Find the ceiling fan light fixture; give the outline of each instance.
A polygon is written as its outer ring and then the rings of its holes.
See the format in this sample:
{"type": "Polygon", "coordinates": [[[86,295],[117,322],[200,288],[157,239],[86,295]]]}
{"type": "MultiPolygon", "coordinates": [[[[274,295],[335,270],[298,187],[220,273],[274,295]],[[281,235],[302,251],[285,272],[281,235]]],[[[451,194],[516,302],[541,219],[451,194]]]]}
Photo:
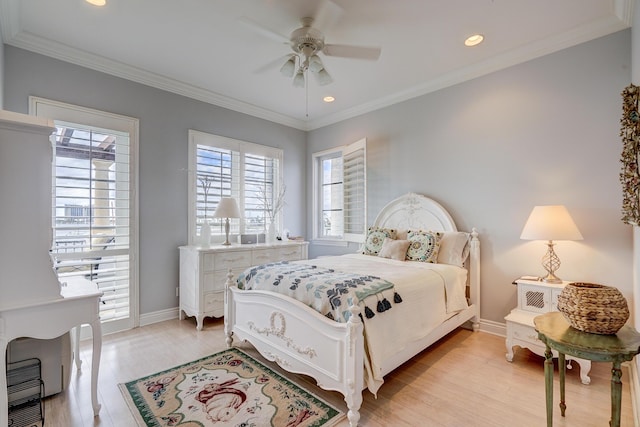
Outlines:
{"type": "Polygon", "coordinates": [[[318,83],[323,86],[332,83],[332,78],[328,72],[323,68],[316,73],[315,73],[318,83]]]}
{"type": "Polygon", "coordinates": [[[309,62],[309,70],[316,73],[322,70],[324,67],[321,60],[318,56],[319,55],[314,55],[310,57],[309,62]]]}
{"type": "Polygon", "coordinates": [[[305,84],[304,73],[302,69],[299,69],[295,76],[293,80],[293,86],[299,88],[304,88],[305,84]]]}
{"type": "Polygon", "coordinates": [[[294,76],[295,68],[295,55],[292,55],[282,66],[280,69],[281,74],[289,78],[294,76]]]}

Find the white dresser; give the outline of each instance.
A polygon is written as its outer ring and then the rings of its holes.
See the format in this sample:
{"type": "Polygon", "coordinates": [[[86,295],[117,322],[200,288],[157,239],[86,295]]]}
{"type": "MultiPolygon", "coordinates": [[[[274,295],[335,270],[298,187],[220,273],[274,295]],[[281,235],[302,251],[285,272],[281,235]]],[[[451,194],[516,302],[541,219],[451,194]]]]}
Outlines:
{"type": "Polygon", "coordinates": [[[229,268],[235,277],[249,267],[276,261],[290,261],[308,259],[308,242],[292,241],[271,244],[234,244],[230,246],[215,245],[210,247],[196,246],[180,246],[180,283],[179,287],[180,307],[179,316],[181,320],[186,316],[196,316],[197,330],[202,330],[204,317],[224,317],[224,288],[229,268]]]}
{"type": "MultiPolygon", "coordinates": [[[[507,351],[506,356],[507,361],[512,362],[514,353],[513,351],[514,345],[529,349],[537,355],[544,356],[545,344],[538,339],[538,334],[535,329],[533,319],[537,316],[552,311],[557,311],[558,296],[568,281],[557,284],[531,280],[519,279],[514,282],[518,287],[517,291],[518,305],[505,317],[507,333],[506,344],[507,351]]],[[[591,361],[577,358],[566,355],[567,362],[574,361],[579,364],[582,384],[590,384],[589,374],[591,367],[591,361]]],[[[553,351],[555,358],[558,352],[553,351]]]]}

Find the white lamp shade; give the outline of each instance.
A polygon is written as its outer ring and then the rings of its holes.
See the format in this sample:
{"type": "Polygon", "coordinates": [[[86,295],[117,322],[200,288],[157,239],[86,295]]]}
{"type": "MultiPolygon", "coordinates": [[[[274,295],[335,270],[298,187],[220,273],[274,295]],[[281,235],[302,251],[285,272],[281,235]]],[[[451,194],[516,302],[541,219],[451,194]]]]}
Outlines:
{"type": "Polygon", "coordinates": [[[305,80],[303,71],[299,69],[295,76],[293,82],[293,86],[299,88],[304,88],[305,84],[305,80]]]}
{"type": "Polygon", "coordinates": [[[218,204],[214,213],[213,218],[240,218],[240,212],[237,203],[235,199],[230,197],[223,197],[218,204]]]}
{"type": "Polygon", "coordinates": [[[295,57],[293,54],[283,65],[280,70],[281,74],[287,77],[293,77],[295,72],[295,57]]]}
{"type": "Polygon", "coordinates": [[[309,60],[309,70],[313,72],[318,72],[324,68],[324,67],[320,59],[317,55],[313,55],[309,60]]]}
{"type": "Polygon", "coordinates": [[[323,68],[316,73],[317,80],[320,85],[326,85],[331,83],[332,79],[329,73],[323,68]]]}
{"type": "Polygon", "coordinates": [[[526,240],[582,240],[583,237],[564,205],[551,205],[549,206],[535,206],[532,211],[522,231],[520,238],[526,240]]]}

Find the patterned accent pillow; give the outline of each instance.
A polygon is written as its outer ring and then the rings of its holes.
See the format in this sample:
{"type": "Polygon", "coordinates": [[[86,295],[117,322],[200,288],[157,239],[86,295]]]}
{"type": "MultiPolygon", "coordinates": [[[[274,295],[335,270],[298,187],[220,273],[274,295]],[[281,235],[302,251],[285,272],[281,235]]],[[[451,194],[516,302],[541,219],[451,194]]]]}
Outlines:
{"type": "Polygon", "coordinates": [[[369,227],[368,229],[367,236],[364,243],[363,251],[362,253],[366,255],[373,255],[377,256],[381,249],[385,238],[396,239],[396,229],[390,229],[374,227],[369,227]]]}
{"type": "Polygon", "coordinates": [[[431,263],[436,263],[443,233],[441,232],[425,231],[420,230],[416,231],[408,231],[408,239],[410,243],[407,253],[406,259],[412,261],[417,261],[431,263]]]}

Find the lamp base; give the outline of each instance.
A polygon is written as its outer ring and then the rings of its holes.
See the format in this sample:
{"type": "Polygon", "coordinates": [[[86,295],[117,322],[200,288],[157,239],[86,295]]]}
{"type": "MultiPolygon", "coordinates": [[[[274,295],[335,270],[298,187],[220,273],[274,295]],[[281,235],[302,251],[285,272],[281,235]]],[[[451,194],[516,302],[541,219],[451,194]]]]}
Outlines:
{"type": "Polygon", "coordinates": [[[563,280],[559,278],[551,273],[544,277],[540,280],[547,283],[551,283],[558,284],[563,282],[563,280]]]}
{"type": "Polygon", "coordinates": [[[225,225],[225,241],[221,244],[225,246],[230,246],[231,244],[229,240],[230,225],[229,218],[226,218],[225,225]]]}
{"type": "Polygon", "coordinates": [[[556,276],[555,276],[554,272],[560,267],[560,261],[558,257],[553,248],[554,244],[550,239],[547,244],[548,246],[548,251],[542,259],[542,264],[545,269],[548,273],[542,280],[543,282],[550,283],[562,283],[562,280],[556,276]]]}

